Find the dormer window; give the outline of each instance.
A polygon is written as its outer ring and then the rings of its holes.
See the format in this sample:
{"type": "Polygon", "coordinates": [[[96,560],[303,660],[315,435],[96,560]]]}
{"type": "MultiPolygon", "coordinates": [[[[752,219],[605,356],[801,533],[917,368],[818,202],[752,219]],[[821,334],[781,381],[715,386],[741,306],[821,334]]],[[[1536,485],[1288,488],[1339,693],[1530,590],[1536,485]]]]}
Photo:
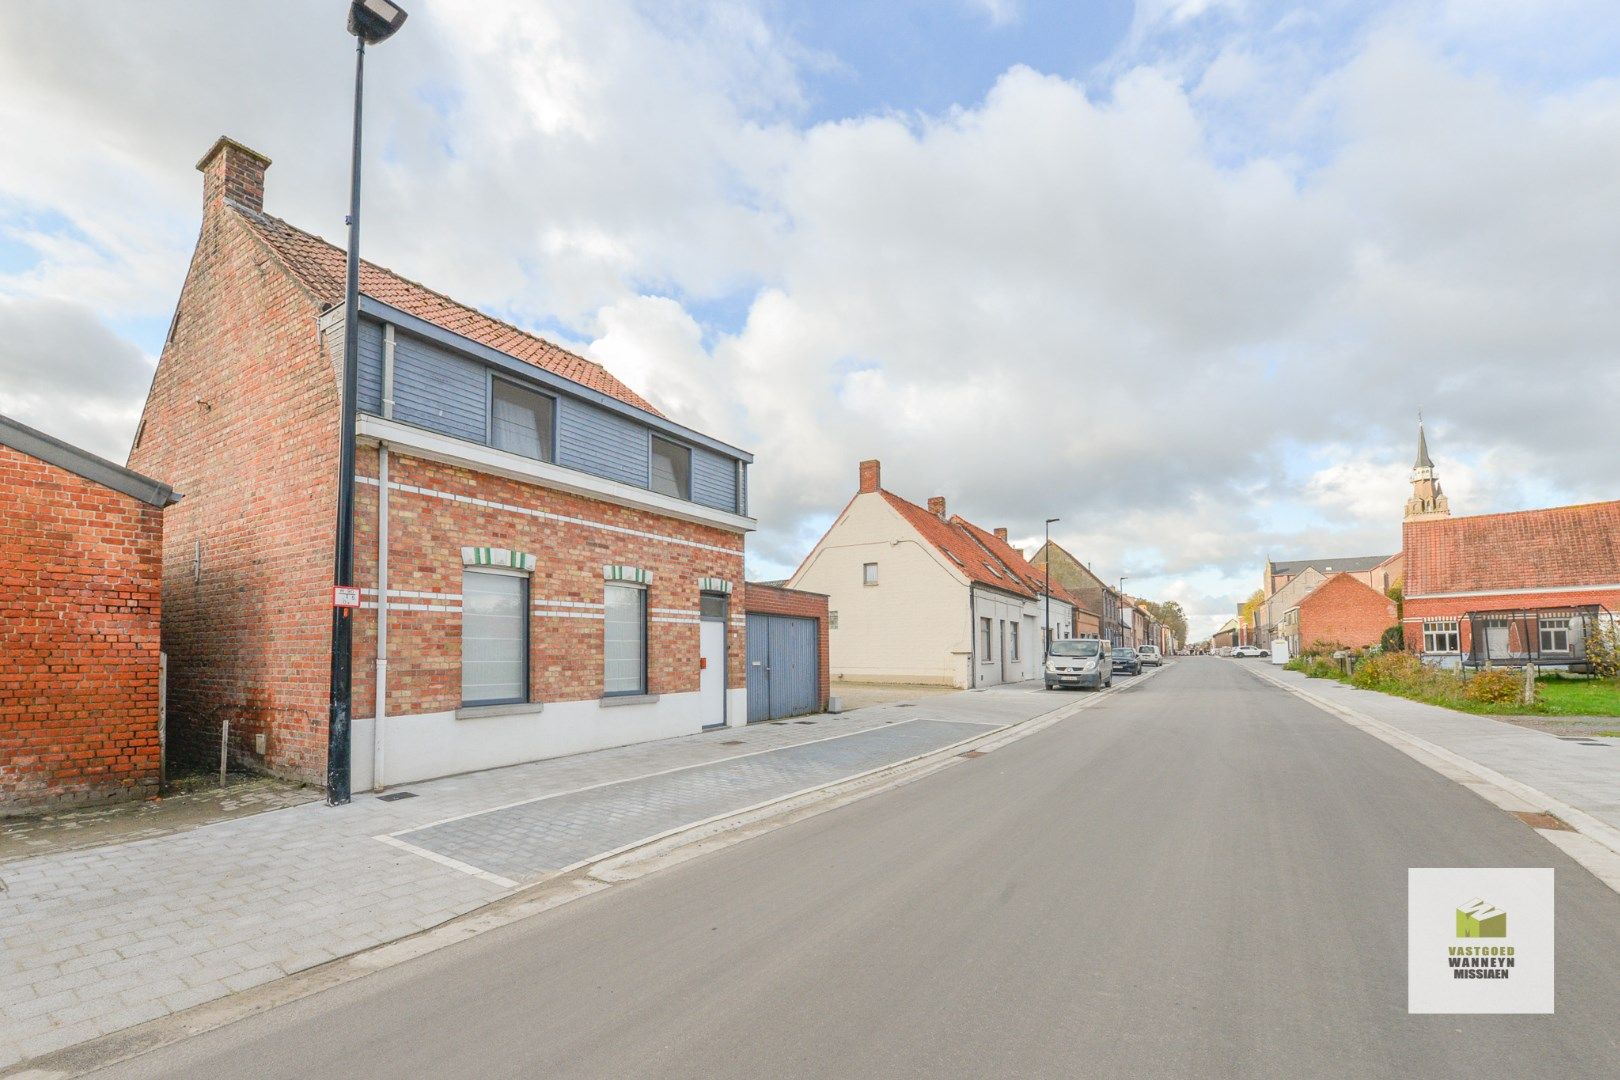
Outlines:
{"type": "Polygon", "coordinates": [[[553,460],[555,403],[553,398],[499,378],[492,380],[492,400],[490,428],[490,441],[493,448],[548,462],[553,460]]]}
{"type": "Polygon", "coordinates": [[[651,439],[651,489],[655,492],[681,499],[690,499],[691,450],[687,447],[654,435],[651,439]]]}

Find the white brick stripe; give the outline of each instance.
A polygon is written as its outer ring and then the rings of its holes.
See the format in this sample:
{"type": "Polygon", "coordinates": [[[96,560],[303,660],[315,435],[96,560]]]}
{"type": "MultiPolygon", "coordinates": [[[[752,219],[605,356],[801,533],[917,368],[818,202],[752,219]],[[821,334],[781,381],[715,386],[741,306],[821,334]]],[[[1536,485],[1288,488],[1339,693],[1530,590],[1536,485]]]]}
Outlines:
{"type": "MultiPolygon", "coordinates": [[[[583,526],[613,533],[741,557],[742,551],[607,524],[474,497],[390,481],[390,490],[501,510],[544,520],[583,526]]],[[[356,477],[357,482],[376,486],[378,480],[370,477],[356,477]]]]}
{"type": "Polygon", "coordinates": [[[541,599],[536,598],[532,602],[537,606],[549,606],[600,610],[604,610],[605,604],[598,602],[583,602],[541,599]]]}
{"type": "MultiPolygon", "coordinates": [[[[459,613],[463,610],[461,605],[444,605],[398,602],[391,601],[388,605],[389,612],[428,611],[459,613]]],[[[376,601],[365,601],[360,606],[362,610],[378,610],[378,605],[376,601]]]]}
{"type": "Polygon", "coordinates": [[[696,618],[684,618],[662,617],[655,616],[649,620],[653,623],[664,623],[694,625],[699,625],[700,620],[696,618]]]}
{"type": "Polygon", "coordinates": [[[605,620],[605,614],[601,612],[577,611],[562,611],[537,609],[532,612],[535,617],[560,618],[575,618],[599,620],[605,620]]]}
{"type": "MultiPolygon", "coordinates": [[[[459,593],[451,593],[389,589],[388,594],[391,600],[396,598],[453,601],[461,602],[464,596],[459,593]]],[[[360,593],[364,596],[377,596],[377,590],[372,588],[363,588],[360,593]]]]}
{"type": "Polygon", "coordinates": [[[696,609],[655,608],[648,609],[655,614],[686,616],[697,616],[700,612],[696,609]]]}

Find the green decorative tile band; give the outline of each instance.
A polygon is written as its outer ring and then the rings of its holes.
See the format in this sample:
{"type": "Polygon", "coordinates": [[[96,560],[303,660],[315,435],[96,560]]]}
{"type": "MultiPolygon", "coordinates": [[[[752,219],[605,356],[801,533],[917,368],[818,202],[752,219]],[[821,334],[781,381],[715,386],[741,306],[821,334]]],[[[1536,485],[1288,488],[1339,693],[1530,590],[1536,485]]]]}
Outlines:
{"type": "Polygon", "coordinates": [[[609,564],[603,567],[604,579],[612,581],[624,581],[647,585],[652,582],[652,573],[642,568],[627,565],[609,564]]]}
{"type": "Polygon", "coordinates": [[[464,565],[488,566],[515,569],[532,572],[535,567],[535,557],[529,554],[499,548],[485,547],[462,547],[462,554],[464,565]]]}
{"type": "Polygon", "coordinates": [[[700,591],[725,594],[731,594],[733,590],[732,582],[724,579],[711,577],[700,577],[699,582],[700,591]]]}

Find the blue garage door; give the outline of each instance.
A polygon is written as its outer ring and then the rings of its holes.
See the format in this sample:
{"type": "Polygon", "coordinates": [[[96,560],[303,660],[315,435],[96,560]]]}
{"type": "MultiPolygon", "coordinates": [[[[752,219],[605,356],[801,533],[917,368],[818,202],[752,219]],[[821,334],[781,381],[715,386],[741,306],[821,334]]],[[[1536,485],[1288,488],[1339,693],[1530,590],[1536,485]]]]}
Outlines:
{"type": "Polygon", "coordinates": [[[752,722],[802,715],[819,711],[817,621],[813,619],[750,613],[747,617],[748,695],[748,720],[752,722]]]}

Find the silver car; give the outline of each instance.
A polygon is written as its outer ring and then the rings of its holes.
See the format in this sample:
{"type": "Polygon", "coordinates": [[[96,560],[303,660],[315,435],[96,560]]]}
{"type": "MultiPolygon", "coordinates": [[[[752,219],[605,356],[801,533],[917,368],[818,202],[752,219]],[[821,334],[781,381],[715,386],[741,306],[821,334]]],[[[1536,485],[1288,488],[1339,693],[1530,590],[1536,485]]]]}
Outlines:
{"type": "Polygon", "coordinates": [[[1112,663],[1106,643],[1093,639],[1065,639],[1051,642],[1045,666],[1045,685],[1048,690],[1069,687],[1088,689],[1104,688],[1112,684],[1112,663]]]}

